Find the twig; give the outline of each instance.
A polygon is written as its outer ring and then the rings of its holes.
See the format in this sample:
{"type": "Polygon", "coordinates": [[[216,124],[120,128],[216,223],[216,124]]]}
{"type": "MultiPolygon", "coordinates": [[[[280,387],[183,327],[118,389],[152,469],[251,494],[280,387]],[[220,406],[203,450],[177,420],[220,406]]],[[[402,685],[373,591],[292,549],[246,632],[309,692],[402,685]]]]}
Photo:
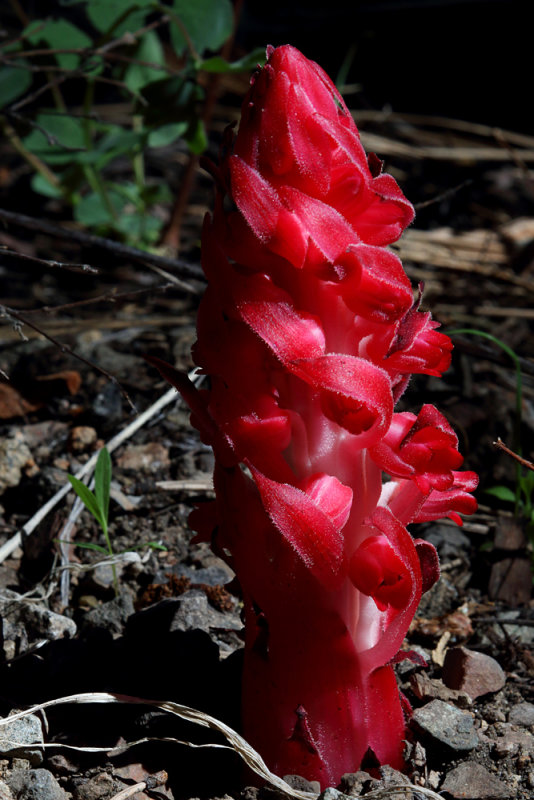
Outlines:
{"type": "Polygon", "coordinates": [[[156,482],[156,488],[169,492],[177,491],[182,492],[214,492],[213,481],[210,477],[205,479],[193,479],[165,480],[156,482]]]}
{"type": "MultiPolygon", "coordinates": [[[[78,78],[87,79],[87,73],[81,68],[75,69],[59,66],[54,66],[48,65],[44,67],[16,61],[8,59],[5,54],[0,53],[0,63],[6,63],[15,69],[19,69],[34,73],[39,73],[44,72],[48,74],[54,73],[64,75],[69,78],[78,78]]],[[[147,106],[148,102],[145,98],[136,91],[130,88],[125,82],[95,74],[90,77],[92,81],[103,83],[119,87],[142,105],[147,106]]]]}
{"type": "Polygon", "coordinates": [[[126,292],[111,292],[99,295],[94,297],[54,306],[43,306],[33,309],[24,309],[24,315],[41,313],[52,314],[105,302],[114,303],[120,300],[133,299],[145,295],[158,292],[164,292],[173,286],[174,282],[169,282],[164,284],[126,292]]]}
{"type": "Polygon", "coordinates": [[[444,117],[429,115],[431,116],[411,113],[369,110],[356,110],[351,112],[357,123],[369,121],[388,122],[406,123],[419,126],[431,126],[464,133],[485,138],[495,139],[503,135],[507,142],[534,149],[534,137],[506,130],[498,129],[492,126],[444,117]]]}
{"type": "Polygon", "coordinates": [[[0,244],[0,254],[4,253],[20,259],[35,262],[50,267],[64,269],[75,272],[99,274],[99,270],[91,265],[85,263],[81,264],[70,262],[62,262],[54,260],[43,259],[18,252],[0,244]]]}
{"type": "Polygon", "coordinates": [[[534,627],[534,619],[528,618],[523,618],[519,617],[514,619],[504,618],[498,616],[478,617],[477,615],[476,620],[478,622],[505,625],[517,626],[534,627]]]}
{"type": "Polygon", "coordinates": [[[183,276],[204,282],[204,277],[200,267],[180,259],[175,259],[146,252],[130,246],[111,240],[78,230],[67,229],[49,222],[13,212],[0,208],[0,220],[31,230],[36,230],[51,236],[73,241],[85,246],[102,248],[123,258],[138,262],[153,265],[163,269],[174,270],[183,276]]]}
{"type": "MultiPolygon", "coordinates": [[[[68,76],[66,75],[61,75],[50,79],[42,86],[29,95],[27,95],[14,104],[8,107],[8,108],[4,113],[8,116],[20,110],[24,106],[32,102],[49,89],[53,90],[58,88],[58,86],[67,80],[68,76]]],[[[20,118],[20,114],[16,116],[20,118]]]]}
{"type": "MultiPolygon", "coordinates": [[[[51,510],[71,491],[71,486],[68,482],[37,511],[14,536],[0,547],[0,563],[10,556],[13,551],[21,544],[23,535],[30,535],[51,510]]],[[[179,397],[175,389],[171,388],[153,404],[110,440],[105,445],[110,453],[114,451],[164,408],[179,397]]],[[[96,464],[98,453],[94,453],[86,463],[74,476],[80,480],[92,472],[96,464]]]]}
{"type": "Polygon", "coordinates": [[[62,353],[67,354],[94,370],[98,371],[117,387],[134,412],[137,413],[137,410],[127,391],[113,374],[101,366],[83,356],[67,345],[63,343],[12,308],[0,304],[0,316],[4,316],[9,320],[13,319],[21,325],[27,326],[45,338],[57,347],[62,353]]]}
{"type": "Polygon", "coordinates": [[[467,186],[471,185],[474,181],[471,179],[467,179],[459,184],[448,189],[428,200],[415,204],[414,205],[415,210],[418,211],[429,206],[440,202],[454,195],[467,186]]]}
{"type": "Polygon", "coordinates": [[[132,32],[128,31],[116,38],[99,47],[96,52],[99,53],[103,53],[122,45],[132,45],[139,37],[148,32],[155,29],[160,26],[169,22],[170,18],[166,13],[162,17],[132,32]]]}
{"type": "Polygon", "coordinates": [[[7,138],[10,143],[23,159],[32,166],[35,171],[42,175],[43,178],[54,187],[59,187],[59,179],[51,169],[36,155],[28,150],[11,125],[5,120],[1,127],[2,127],[7,138]]]}
{"type": "Polygon", "coordinates": [[[494,447],[501,450],[511,457],[519,464],[532,471],[534,471],[534,463],[524,458],[506,446],[499,436],[498,440],[493,443],[494,447]]]}

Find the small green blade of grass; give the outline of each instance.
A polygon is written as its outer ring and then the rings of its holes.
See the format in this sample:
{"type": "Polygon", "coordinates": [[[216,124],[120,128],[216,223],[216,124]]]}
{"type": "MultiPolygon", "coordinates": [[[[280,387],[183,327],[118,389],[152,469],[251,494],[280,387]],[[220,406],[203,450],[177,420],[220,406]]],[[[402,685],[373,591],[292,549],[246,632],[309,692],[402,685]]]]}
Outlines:
{"type": "Polygon", "coordinates": [[[74,476],[69,474],[67,477],[76,494],[102,527],[104,523],[101,509],[95,494],[84,483],[74,476]]]}
{"type": "Polygon", "coordinates": [[[100,451],[95,468],[95,473],[94,477],[95,481],[95,496],[105,524],[105,528],[107,529],[109,514],[110,491],[111,477],[111,460],[109,452],[105,446],[100,451]]]}
{"type": "Polygon", "coordinates": [[[149,541],[137,545],[133,545],[126,550],[121,552],[129,552],[141,550],[148,548],[155,550],[167,552],[168,548],[158,542],[154,541],[149,541]]]}

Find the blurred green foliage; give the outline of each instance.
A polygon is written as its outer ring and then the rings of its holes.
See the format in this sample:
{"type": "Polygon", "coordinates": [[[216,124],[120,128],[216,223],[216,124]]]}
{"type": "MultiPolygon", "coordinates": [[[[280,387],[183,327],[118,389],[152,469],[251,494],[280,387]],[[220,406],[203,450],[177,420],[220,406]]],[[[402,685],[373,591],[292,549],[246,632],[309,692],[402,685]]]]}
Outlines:
{"type": "Polygon", "coordinates": [[[144,154],[147,148],[167,147],[181,138],[192,153],[201,153],[208,144],[202,118],[205,90],[199,78],[202,73],[248,71],[265,58],[261,49],[231,64],[218,53],[233,31],[233,9],[230,0],[65,0],[59,0],[65,9],[64,17],[34,20],[0,48],[0,120],[8,136],[33,169],[32,189],[39,194],[62,199],[72,206],[75,220],[104,235],[115,233],[126,242],[147,248],[157,242],[163,224],[161,217],[152,213],[157,203],[169,203],[171,199],[167,185],[146,179],[144,154]],[[95,109],[95,97],[101,97],[103,89],[118,101],[129,103],[130,112],[126,121],[116,122],[101,119],[95,109]],[[113,178],[113,166],[120,160],[130,165],[128,180],[113,178]],[[72,104],[73,86],[77,105],[72,104]]]}

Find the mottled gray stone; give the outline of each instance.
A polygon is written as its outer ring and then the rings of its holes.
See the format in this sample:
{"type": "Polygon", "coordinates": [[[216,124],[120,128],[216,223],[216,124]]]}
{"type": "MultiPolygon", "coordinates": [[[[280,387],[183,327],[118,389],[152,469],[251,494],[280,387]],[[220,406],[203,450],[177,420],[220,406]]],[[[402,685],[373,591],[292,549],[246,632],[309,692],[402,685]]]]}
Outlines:
{"type": "Polygon", "coordinates": [[[441,791],[446,791],[454,798],[465,800],[498,800],[510,797],[512,793],[505,784],[481,765],[468,760],[448,773],[441,787],[441,791]]]}
{"type": "Polygon", "coordinates": [[[16,592],[8,589],[2,589],[0,596],[0,615],[3,619],[4,627],[4,636],[7,640],[11,634],[9,627],[13,627],[13,634],[18,634],[17,628],[21,626],[28,639],[32,640],[42,638],[50,640],[55,640],[67,637],[72,638],[77,632],[76,622],[69,618],[51,611],[40,602],[27,600],[16,592]]]}
{"type": "Polygon", "coordinates": [[[514,706],[510,711],[508,717],[508,721],[513,724],[529,727],[534,725],[534,704],[527,702],[523,702],[514,706]]]}
{"type": "Polygon", "coordinates": [[[34,714],[10,721],[7,716],[7,724],[0,725],[0,754],[8,754],[12,757],[26,758],[32,766],[39,766],[43,760],[43,751],[34,746],[44,742],[41,720],[34,714]]]}
{"type": "Polygon", "coordinates": [[[354,773],[347,773],[343,775],[337,788],[346,795],[353,797],[359,797],[370,789],[376,788],[379,786],[379,782],[365,771],[358,771],[354,773]]]}
{"type": "Polygon", "coordinates": [[[32,455],[25,441],[21,431],[16,431],[14,434],[0,440],[0,495],[8,488],[18,486],[21,480],[23,469],[28,465],[33,464],[32,455]]]}
{"type": "Polygon", "coordinates": [[[240,629],[242,625],[237,614],[222,613],[213,608],[209,603],[205,593],[200,590],[190,590],[181,595],[177,601],[177,607],[170,626],[170,632],[177,630],[184,631],[199,629],[208,632],[213,628],[240,629]]]}
{"type": "Polygon", "coordinates": [[[119,635],[123,632],[124,625],[129,617],[135,613],[132,596],[127,592],[123,591],[120,595],[88,612],[85,614],[83,624],[85,628],[103,628],[110,631],[114,634],[119,635]]]}
{"type": "Polygon", "coordinates": [[[299,775],[289,774],[284,776],[283,775],[283,780],[294,789],[315,794],[320,794],[320,783],[317,781],[310,781],[299,775]]]}
{"type": "Polygon", "coordinates": [[[12,792],[17,800],[69,800],[70,796],[62,789],[53,775],[48,770],[40,768],[41,769],[17,769],[13,770],[6,780],[12,792]]]}
{"type": "Polygon", "coordinates": [[[449,704],[437,699],[414,711],[412,719],[412,724],[415,729],[432,740],[448,747],[454,751],[468,751],[474,749],[479,741],[474,726],[473,718],[468,714],[449,704]]]}
{"type": "Polygon", "coordinates": [[[13,795],[8,785],[4,781],[0,780],[0,800],[14,800],[13,795]]]}
{"type": "Polygon", "coordinates": [[[317,800],[344,800],[348,797],[338,790],[332,787],[328,787],[320,794],[317,800]]]}

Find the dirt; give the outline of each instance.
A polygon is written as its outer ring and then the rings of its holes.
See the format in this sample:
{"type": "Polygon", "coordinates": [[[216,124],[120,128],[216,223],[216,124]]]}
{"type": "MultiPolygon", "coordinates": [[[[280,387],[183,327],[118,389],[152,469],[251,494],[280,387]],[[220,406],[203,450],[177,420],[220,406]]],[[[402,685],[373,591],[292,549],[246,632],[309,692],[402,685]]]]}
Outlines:
{"type": "MultiPolygon", "coordinates": [[[[102,691],[176,701],[205,711],[238,729],[241,637],[239,592],[226,565],[203,544],[194,544],[186,519],[195,504],[210,496],[211,451],[200,442],[177,398],[153,417],[114,452],[110,536],[117,563],[119,595],[115,595],[111,567],[98,565],[104,555],[84,545],[105,545],[99,525],[84,511],[75,520],[69,547],[57,544],[74,503],[71,491],[0,564],[0,597],[3,619],[0,710],[2,714],[71,693],[102,691]],[[131,547],[135,556],[120,556],[131,547]]],[[[478,743],[470,751],[456,751],[413,724],[407,749],[410,780],[453,797],[531,797],[534,793],[534,727],[524,703],[534,703],[534,606],[532,602],[531,553],[524,520],[514,521],[512,506],[484,492],[495,484],[514,488],[515,463],[492,445],[499,437],[512,447],[516,422],[516,379],[513,363],[494,342],[458,334],[453,365],[443,379],[415,379],[402,402],[407,409],[435,402],[457,429],[466,467],[480,472],[479,511],[460,529],[448,522],[421,526],[416,535],[431,538],[441,555],[442,579],[424,599],[405,646],[422,654],[428,666],[406,661],[398,665],[400,685],[414,711],[437,699],[460,710],[471,719],[478,743]],[[447,650],[460,646],[492,657],[504,671],[505,685],[474,698],[443,681],[443,663],[447,650]],[[469,789],[457,789],[467,764],[469,789]]],[[[57,341],[53,342],[13,319],[4,319],[0,366],[7,378],[0,386],[1,509],[0,544],[11,539],[95,452],[135,419],[135,412],[147,409],[168,389],[143,356],[158,356],[188,370],[200,284],[192,280],[192,292],[170,285],[145,265],[93,247],[11,223],[2,227],[0,239],[10,249],[44,259],[91,264],[99,273],[76,272],[3,255],[4,302],[57,341]],[[45,306],[69,306],[50,312],[29,313],[45,306]]],[[[360,124],[366,134],[379,132],[385,141],[411,141],[415,155],[387,157],[387,164],[419,211],[414,230],[421,236],[405,266],[414,283],[425,280],[425,304],[447,329],[470,327],[486,330],[510,346],[522,361],[523,401],[519,440],[526,458],[534,451],[532,291],[534,287],[533,179],[514,144],[495,162],[476,155],[481,146],[499,147],[488,132],[446,132],[437,126],[368,119],[360,124]],[[450,147],[449,159],[423,159],[416,151],[422,142],[450,147]],[[462,266],[457,247],[468,232],[471,267],[462,266]],[[445,229],[440,251],[430,240],[445,229]],[[467,160],[458,151],[467,144],[474,152],[467,160]],[[527,218],[520,233],[510,225],[527,218]]],[[[130,785],[144,783],[146,792],[135,797],[255,797],[237,756],[222,750],[190,750],[163,737],[206,743],[215,736],[148,707],[84,706],[49,709],[45,741],[58,745],[32,763],[27,754],[6,752],[0,764],[0,781],[11,781],[12,796],[25,797],[13,775],[15,769],[47,770],[61,789],[77,800],[108,799],[130,785]],[[111,748],[146,737],[156,738],[116,755],[62,749],[62,745],[111,748]]],[[[182,259],[197,266],[201,216],[210,203],[209,178],[200,175],[187,211],[182,259]]],[[[13,153],[0,194],[0,207],[24,213],[25,174],[13,153]]],[[[64,208],[44,199],[38,216],[68,227],[64,208]]],[[[375,775],[345,780],[343,791],[355,794],[377,786],[375,775]]]]}

